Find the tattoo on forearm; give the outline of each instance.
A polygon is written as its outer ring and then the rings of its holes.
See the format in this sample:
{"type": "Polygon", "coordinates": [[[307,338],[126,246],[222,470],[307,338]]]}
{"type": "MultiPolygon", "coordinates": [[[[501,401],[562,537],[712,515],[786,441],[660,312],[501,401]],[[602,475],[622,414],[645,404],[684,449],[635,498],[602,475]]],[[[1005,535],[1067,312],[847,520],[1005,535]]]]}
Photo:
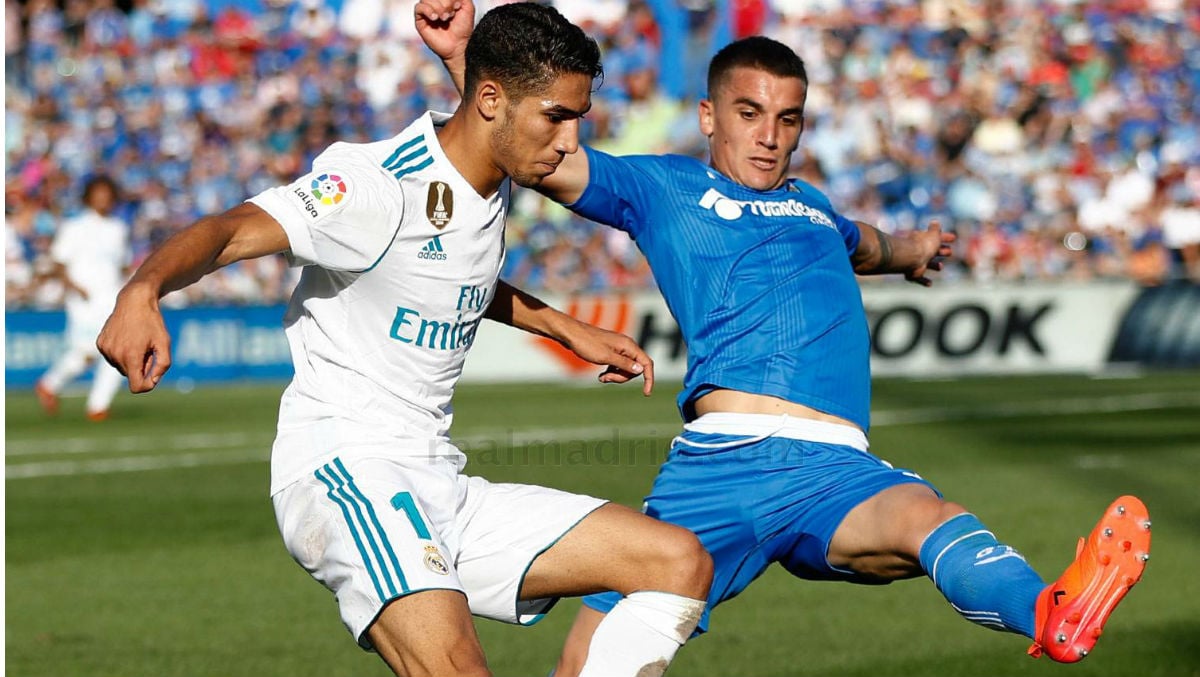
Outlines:
{"type": "Polygon", "coordinates": [[[885,272],[889,270],[891,266],[893,255],[893,248],[888,235],[876,229],[879,245],[880,261],[876,269],[881,272],[885,272]]]}

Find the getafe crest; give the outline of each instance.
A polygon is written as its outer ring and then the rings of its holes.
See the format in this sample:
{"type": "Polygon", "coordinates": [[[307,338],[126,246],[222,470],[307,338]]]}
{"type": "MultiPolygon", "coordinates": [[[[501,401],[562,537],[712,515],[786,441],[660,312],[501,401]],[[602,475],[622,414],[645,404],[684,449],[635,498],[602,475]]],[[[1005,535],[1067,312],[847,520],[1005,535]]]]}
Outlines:
{"type": "Polygon", "coordinates": [[[436,181],[429,185],[427,197],[427,217],[431,224],[440,229],[444,228],[450,221],[453,215],[453,192],[447,183],[436,181]]]}
{"type": "Polygon", "coordinates": [[[425,546],[424,563],[426,567],[435,573],[442,575],[448,575],[449,571],[448,565],[437,547],[432,545],[425,546]]]}

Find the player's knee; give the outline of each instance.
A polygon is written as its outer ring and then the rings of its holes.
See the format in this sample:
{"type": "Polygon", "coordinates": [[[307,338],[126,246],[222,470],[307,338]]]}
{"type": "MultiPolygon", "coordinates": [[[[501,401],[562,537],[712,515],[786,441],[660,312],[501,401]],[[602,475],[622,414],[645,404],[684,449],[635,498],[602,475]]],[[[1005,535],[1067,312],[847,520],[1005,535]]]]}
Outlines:
{"type": "Polygon", "coordinates": [[[906,527],[900,537],[899,553],[915,561],[919,560],[921,546],[930,533],[950,519],[967,511],[961,505],[935,497],[931,497],[916,504],[907,512],[906,527]]]}
{"type": "Polygon", "coordinates": [[[849,532],[840,527],[828,554],[830,563],[841,568],[851,569],[864,578],[882,583],[920,576],[924,573],[920,563],[920,549],[928,535],[944,522],[966,511],[961,505],[942,500],[935,494],[908,485],[894,489],[867,512],[858,514],[855,522],[843,525],[849,532]]]}
{"type": "MultiPolygon", "coordinates": [[[[911,529],[921,542],[933,531],[950,519],[965,512],[966,508],[956,503],[937,499],[924,509],[924,518],[911,529]]],[[[917,547],[919,551],[920,544],[918,543],[917,547]]]]}
{"type": "Polygon", "coordinates": [[[665,581],[659,589],[697,599],[706,598],[714,574],[712,558],[695,534],[683,528],[671,526],[668,531],[669,536],[659,541],[656,548],[659,568],[664,574],[665,581]]]}

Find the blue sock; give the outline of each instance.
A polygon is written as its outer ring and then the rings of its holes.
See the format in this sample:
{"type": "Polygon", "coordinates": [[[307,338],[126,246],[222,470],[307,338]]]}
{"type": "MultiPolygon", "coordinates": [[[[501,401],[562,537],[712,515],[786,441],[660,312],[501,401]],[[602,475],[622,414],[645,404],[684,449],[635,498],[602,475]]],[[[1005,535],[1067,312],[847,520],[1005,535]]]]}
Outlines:
{"type": "Polygon", "coordinates": [[[1036,598],[1046,584],[1015,549],[998,542],[993,534],[972,514],[964,513],[951,518],[931,532],[922,545],[919,553],[921,566],[954,608],[966,619],[992,629],[1019,633],[1032,638],[1035,624],[1034,618],[1036,598]]]}

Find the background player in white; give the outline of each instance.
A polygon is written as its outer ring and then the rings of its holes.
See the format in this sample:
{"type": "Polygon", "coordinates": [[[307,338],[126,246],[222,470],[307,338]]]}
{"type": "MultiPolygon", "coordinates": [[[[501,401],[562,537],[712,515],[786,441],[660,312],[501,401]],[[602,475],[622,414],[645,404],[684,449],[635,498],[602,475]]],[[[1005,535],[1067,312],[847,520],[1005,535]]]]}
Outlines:
{"type": "MultiPolygon", "coordinates": [[[[591,86],[601,71],[598,46],[554,10],[528,2],[498,7],[482,19],[465,50],[466,96],[453,116],[428,112],[394,138],[368,144],[334,144],[315,160],[310,174],[222,214],[205,218],[174,237],[144,263],[124,290],[98,341],[103,354],[129,376],[133,392],[152,390],[170,364],[170,342],[157,304],[162,296],[234,261],[283,252],[305,269],[284,321],[297,373],[283,396],[272,458],[272,498],[283,539],[296,561],[336,594],[344,623],[363,647],[376,650],[398,675],[481,675],[489,673],[469,615],[517,623],[534,622],[560,596],[615,589],[627,596],[610,614],[615,632],[599,627],[584,675],[659,675],[698,622],[711,576],[711,561],[693,534],[601,500],[533,486],[496,484],[460,474],[466,457],[448,441],[451,395],[479,322],[486,316],[557,340],[585,359],[610,366],[600,380],[619,383],[644,372],[648,393],[653,365],[631,339],[578,322],[499,281],[510,178],[522,185],[536,185],[578,148],[579,120],[589,107],[591,86]]],[[[418,28],[425,31],[452,3],[418,5],[418,28]]],[[[443,32],[472,36],[473,12],[468,6],[443,32]]]]}
{"type": "Polygon", "coordinates": [[[51,251],[54,267],[38,281],[57,278],[67,291],[65,306],[67,321],[63,353],[35,385],[35,392],[42,407],[51,415],[59,413],[59,392],[94,363],[93,380],[86,403],[86,416],[95,422],[108,418],[111,404],[122,383],[121,374],[101,358],[96,346],[96,338],[113,306],[126,274],[130,257],[128,227],[112,214],[118,203],[119,188],[108,176],[98,175],[84,185],[82,200],[85,208],[82,213],[64,222],[55,235],[51,251]]]}

